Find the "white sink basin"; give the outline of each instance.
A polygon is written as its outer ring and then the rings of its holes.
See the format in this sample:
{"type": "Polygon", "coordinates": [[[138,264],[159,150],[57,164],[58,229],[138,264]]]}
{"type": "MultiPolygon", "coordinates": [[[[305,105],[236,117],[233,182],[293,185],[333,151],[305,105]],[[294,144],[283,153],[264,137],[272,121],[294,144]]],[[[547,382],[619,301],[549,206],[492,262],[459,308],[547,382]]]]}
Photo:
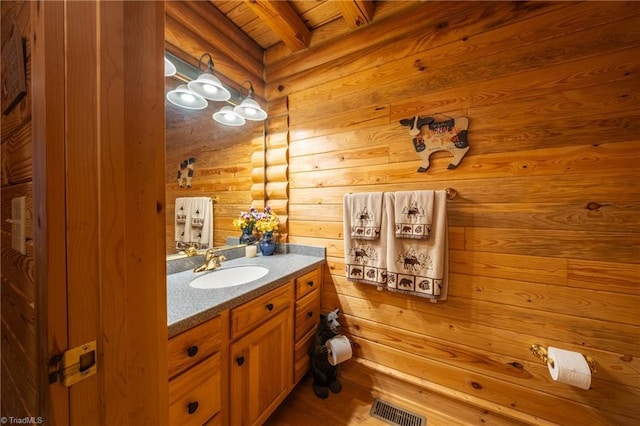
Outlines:
{"type": "Polygon", "coordinates": [[[250,265],[225,268],[223,267],[195,279],[191,281],[189,285],[194,288],[205,289],[216,289],[230,287],[244,284],[258,279],[264,276],[268,273],[268,269],[262,266],[250,265]]]}

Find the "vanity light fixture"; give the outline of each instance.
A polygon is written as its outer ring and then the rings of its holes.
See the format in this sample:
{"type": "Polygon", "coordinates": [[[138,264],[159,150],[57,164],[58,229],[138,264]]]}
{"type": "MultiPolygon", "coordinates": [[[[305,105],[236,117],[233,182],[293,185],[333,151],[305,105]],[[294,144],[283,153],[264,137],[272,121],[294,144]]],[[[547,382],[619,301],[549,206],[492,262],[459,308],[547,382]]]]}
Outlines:
{"type": "Polygon", "coordinates": [[[241,103],[234,108],[234,112],[245,119],[255,121],[261,121],[267,119],[267,114],[254,99],[253,91],[253,87],[251,81],[247,80],[242,83],[243,88],[245,83],[249,83],[248,95],[241,103]]]}
{"type": "Polygon", "coordinates": [[[175,66],[170,60],[165,57],[164,58],[165,67],[165,71],[164,73],[165,77],[169,77],[175,75],[177,71],[176,67],[175,66]]]}
{"type": "Polygon", "coordinates": [[[227,105],[222,107],[219,111],[213,114],[212,118],[217,122],[224,125],[231,126],[243,126],[246,122],[244,118],[235,113],[232,107],[227,105]]]}
{"type": "Polygon", "coordinates": [[[189,90],[187,84],[182,84],[175,89],[168,92],[166,96],[167,100],[173,104],[180,107],[193,110],[198,110],[205,109],[208,105],[207,101],[203,97],[196,93],[189,90]]]}
{"type": "Polygon", "coordinates": [[[207,99],[215,101],[225,101],[231,98],[230,92],[225,88],[217,77],[213,73],[213,59],[209,53],[204,53],[200,58],[198,66],[199,70],[205,57],[208,57],[206,72],[200,74],[196,80],[193,80],[188,83],[188,89],[207,99]]]}
{"type": "Polygon", "coordinates": [[[254,99],[254,89],[250,80],[245,80],[240,87],[248,87],[248,93],[245,99],[235,88],[226,89],[213,73],[213,59],[209,53],[205,53],[199,58],[198,69],[168,52],[165,52],[165,75],[173,77],[186,83],[181,85],[167,93],[166,97],[169,102],[179,107],[194,110],[199,110],[207,108],[208,104],[207,100],[225,102],[221,109],[212,115],[213,120],[220,124],[228,126],[241,126],[245,124],[246,120],[261,121],[267,118],[267,114],[254,99]],[[206,72],[201,73],[202,62],[206,59],[207,66],[206,72]]]}

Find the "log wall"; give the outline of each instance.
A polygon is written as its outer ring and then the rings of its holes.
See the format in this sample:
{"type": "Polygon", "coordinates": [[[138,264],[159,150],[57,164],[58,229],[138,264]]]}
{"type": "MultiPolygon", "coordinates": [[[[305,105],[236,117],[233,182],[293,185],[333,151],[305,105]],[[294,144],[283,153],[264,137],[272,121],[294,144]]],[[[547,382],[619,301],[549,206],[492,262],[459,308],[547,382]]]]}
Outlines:
{"type": "Polygon", "coordinates": [[[266,95],[271,105],[287,104],[289,242],[325,246],[328,255],[322,309],[342,308],[345,330],[356,343],[355,355],[374,367],[406,375],[422,385],[532,423],[587,424],[636,424],[640,416],[640,319],[640,228],[639,129],[640,10],[635,2],[534,2],[426,2],[408,12],[378,21],[335,42],[320,43],[289,58],[266,51],[266,95]],[[449,300],[438,304],[346,281],[344,270],[341,197],[348,192],[442,189],[454,187],[459,195],[449,203],[450,273],[449,300]],[[470,150],[457,169],[449,170],[450,154],[434,154],[428,172],[416,173],[421,162],[414,153],[408,129],[398,123],[403,117],[437,115],[469,117],[470,150]],[[598,366],[588,392],[552,380],[545,365],[530,354],[530,344],[565,348],[593,356],[598,366]]]}
{"type": "Polygon", "coordinates": [[[21,418],[39,415],[37,392],[37,360],[36,313],[35,268],[32,244],[26,244],[26,255],[11,249],[11,224],[6,221],[11,218],[11,200],[16,197],[26,196],[25,235],[30,242],[33,238],[32,215],[33,198],[32,193],[32,164],[33,158],[31,108],[31,39],[30,4],[26,1],[3,1],[0,6],[2,19],[1,28],[1,39],[3,48],[15,23],[24,42],[26,67],[27,95],[7,115],[1,115],[1,143],[2,153],[0,157],[2,166],[0,226],[1,230],[1,350],[1,415],[21,418]]]}

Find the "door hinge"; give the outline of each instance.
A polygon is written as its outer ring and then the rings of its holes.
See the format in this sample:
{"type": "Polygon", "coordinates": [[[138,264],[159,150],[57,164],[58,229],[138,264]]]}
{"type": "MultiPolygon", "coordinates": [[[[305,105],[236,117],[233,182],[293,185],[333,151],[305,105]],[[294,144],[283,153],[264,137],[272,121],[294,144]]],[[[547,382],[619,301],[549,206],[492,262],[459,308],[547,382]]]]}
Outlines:
{"type": "Polygon", "coordinates": [[[54,355],[49,361],[50,368],[55,367],[56,369],[49,372],[49,384],[56,383],[59,379],[63,386],[71,386],[79,381],[91,376],[97,372],[97,365],[96,342],[95,340],[72,349],[70,349],[61,354],[54,355]]]}

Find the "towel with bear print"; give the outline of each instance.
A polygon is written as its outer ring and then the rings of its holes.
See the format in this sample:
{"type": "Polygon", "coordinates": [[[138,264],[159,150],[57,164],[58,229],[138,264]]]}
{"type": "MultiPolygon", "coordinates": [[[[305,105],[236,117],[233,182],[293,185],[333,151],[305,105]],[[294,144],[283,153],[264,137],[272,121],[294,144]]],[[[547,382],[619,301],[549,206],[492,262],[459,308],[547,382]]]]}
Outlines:
{"type": "Polygon", "coordinates": [[[395,232],[396,202],[397,193],[385,193],[384,198],[387,220],[390,229],[384,234],[387,238],[386,251],[387,287],[389,291],[399,292],[427,298],[434,302],[438,300],[446,300],[448,289],[448,239],[447,216],[447,196],[446,191],[435,191],[433,199],[433,210],[431,232],[428,239],[412,239],[396,238],[395,232]]]}
{"type": "Polygon", "coordinates": [[[435,191],[431,190],[423,190],[421,191],[403,191],[395,192],[394,203],[394,212],[393,223],[395,223],[395,234],[396,238],[418,239],[428,239],[432,228],[433,210],[435,191]]]}
{"type": "Polygon", "coordinates": [[[345,194],[343,201],[343,223],[344,255],[347,281],[360,282],[375,285],[381,288],[386,285],[386,248],[387,238],[386,234],[388,227],[386,222],[387,218],[383,206],[383,193],[361,193],[357,194],[345,194]]]}

